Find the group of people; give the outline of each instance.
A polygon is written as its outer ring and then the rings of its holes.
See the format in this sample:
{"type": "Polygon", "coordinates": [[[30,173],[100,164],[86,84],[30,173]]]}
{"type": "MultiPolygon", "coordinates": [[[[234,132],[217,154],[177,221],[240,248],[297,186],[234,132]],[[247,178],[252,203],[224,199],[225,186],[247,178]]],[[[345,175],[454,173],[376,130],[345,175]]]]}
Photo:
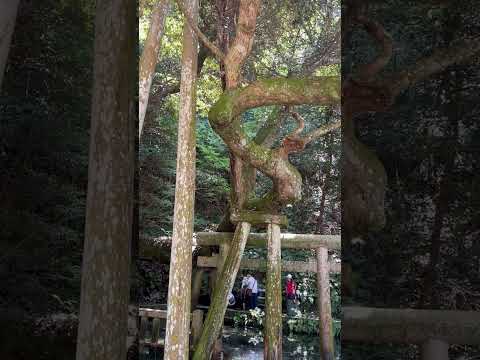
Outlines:
{"type": "Polygon", "coordinates": [[[242,279],[241,292],[242,308],[245,310],[255,309],[257,307],[258,291],[258,282],[256,278],[250,274],[248,274],[242,279]]]}
{"type": "MultiPolygon", "coordinates": [[[[258,282],[256,278],[250,274],[246,275],[248,276],[243,277],[241,287],[240,295],[239,295],[241,303],[240,304],[243,310],[255,309],[257,307],[258,289],[258,282]]],[[[231,307],[236,306],[236,298],[234,294],[230,292],[227,298],[227,305],[231,307]]]]}
{"type": "MultiPolygon", "coordinates": [[[[241,307],[244,311],[257,308],[258,290],[258,282],[256,278],[250,274],[248,274],[242,278],[240,295],[241,307]]],[[[287,313],[293,315],[292,313],[298,304],[298,292],[297,285],[293,279],[292,274],[286,275],[285,290],[287,313]]],[[[228,305],[233,306],[237,303],[234,295],[231,292],[228,296],[228,305]]]]}

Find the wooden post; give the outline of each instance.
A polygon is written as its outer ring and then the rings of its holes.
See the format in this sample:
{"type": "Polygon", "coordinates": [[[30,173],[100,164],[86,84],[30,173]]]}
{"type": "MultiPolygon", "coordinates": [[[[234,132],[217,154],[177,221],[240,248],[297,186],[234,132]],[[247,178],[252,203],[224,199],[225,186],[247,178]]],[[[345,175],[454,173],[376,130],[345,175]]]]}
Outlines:
{"type": "MultiPolygon", "coordinates": [[[[230,245],[229,243],[224,243],[220,245],[220,251],[217,258],[218,263],[217,264],[217,270],[216,275],[217,277],[222,274],[223,268],[231,246],[230,245]]],[[[214,356],[216,352],[221,353],[223,349],[223,342],[222,340],[223,324],[220,333],[215,343],[214,348],[212,355],[214,356]]],[[[216,283],[219,279],[217,278],[216,283]]]]}
{"type": "Polygon", "coordinates": [[[195,349],[193,360],[205,360],[209,358],[215,342],[219,335],[223,325],[223,321],[227,306],[227,301],[228,295],[233,287],[248,236],[250,232],[251,224],[246,222],[237,223],[234,239],[231,244],[232,248],[228,255],[223,267],[221,276],[216,284],[212,299],[204,324],[204,329],[195,349]]]}
{"type": "Polygon", "coordinates": [[[198,304],[200,295],[203,278],[204,272],[204,270],[197,268],[196,267],[193,277],[192,282],[191,303],[191,309],[195,309],[198,304]]]}
{"type": "Polygon", "coordinates": [[[282,301],[281,282],[281,254],[280,225],[273,223],[269,223],[267,230],[267,261],[266,284],[266,316],[264,340],[264,359],[269,360],[278,360],[282,359],[282,310],[281,305],[282,301]]]}
{"type": "Polygon", "coordinates": [[[218,258],[218,265],[217,263],[218,274],[221,274],[226,259],[228,255],[228,251],[230,250],[230,244],[228,243],[224,243],[220,245],[220,252],[218,258]]]}
{"type": "Polygon", "coordinates": [[[204,314],[203,310],[199,309],[193,311],[192,316],[191,330],[192,340],[192,346],[195,347],[197,342],[200,338],[203,326],[203,320],[204,314]]]}
{"type": "MultiPolygon", "coordinates": [[[[217,277],[218,272],[216,268],[214,270],[209,272],[208,275],[208,289],[209,293],[210,301],[212,301],[213,293],[214,293],[215,285],[217,277]]],[[[216,253],[213,254],[216,255],[216,253]]]]}
{"type": "Polygon", "coordinates": [[[144,344],[147,333],[148,321],[148,317],[146,316],[141,316],[140,319],[140,324],[138,337],[139,343],[139,352],[141,353],[143,352],[144,344]]]}
{"type": "Polygon", "coordinates": [[[146,316],[141,316],[140,322],[139,339],[143,340],[147,337],[148,327],[148,317],[146,316]]]}
{"type": "Polygon", "coordinates": [[[317,299],[319,320],[320,346],[322,357],[323,360],[334,360],[334,347],[333,336],[330,293],[329,274],[328,249],[324,247],[320,247],[316,249],[317,261],[317,299]]]}
{"type": "Polygon", "coordinates": [[[155,345],[157,344],[159,340],[160,330],[160,318],[153,318],[152,323],[152,330],[151,343],[155,345]]]}
{"type": "Polygon", "coordinates": [[[439,340],[431,339],[422,344],[422,360],[449,360],[448,352],[449,348],[449,343],[439,340]]]}

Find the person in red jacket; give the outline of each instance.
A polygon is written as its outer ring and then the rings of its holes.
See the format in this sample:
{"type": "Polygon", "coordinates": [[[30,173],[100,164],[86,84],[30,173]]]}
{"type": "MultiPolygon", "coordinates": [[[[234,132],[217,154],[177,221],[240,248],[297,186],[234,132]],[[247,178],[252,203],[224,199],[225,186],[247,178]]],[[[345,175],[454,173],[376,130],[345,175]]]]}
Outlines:
{"type": "Polygon", "coordinates": [[[297,295],[296,296],[297,286],[293,279],[291,274],[288,274],[286,278],[285,292],[286,296],[287,312],[288,315],[294,315],[293,311],[296,307],[296,303],[295,302],[297,295]]]}

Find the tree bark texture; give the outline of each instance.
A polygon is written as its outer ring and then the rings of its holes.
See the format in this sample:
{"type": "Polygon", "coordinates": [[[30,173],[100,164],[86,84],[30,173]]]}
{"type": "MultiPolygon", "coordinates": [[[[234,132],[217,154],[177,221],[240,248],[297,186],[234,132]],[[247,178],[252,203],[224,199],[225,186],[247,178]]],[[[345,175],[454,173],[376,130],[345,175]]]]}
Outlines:
{"type": "Polygon", "coordinates": [[[11,41],[12,36],[14,29],[16,21],[17,9],[18,11],[19,0],[2,0],[0,3],[0,90],[2,89],[3,79],[9,52],[11,41]]]}
{"type": "Polygon", "coordinates": [[[249,223],[241,222],[237,226],[227,258],[225,262],[220,276],[217,280],[211,303],[204,325],[202,334],[194,353],[193,360],[208,360],[216,340],[220,334],[227,305],[228,294],[232,290],[238,270],[240,266],[241,258],[247,241],[251,226],[249,223]]]}
{"type": "Polygon", "coordinates": [[[328,248],[321,247],[316,250],[317,260],[317,302],[319,318],[319,323],[320,327],[319,331],[320,335],[320,349],[322,356],[322,360],[334,360],[334,347],[332,323],[330,288],[329,274],[330,268],[328,260],[328,248]]]}
{"type": "Polygon", "coordinates": [[[137,78],[135,68],[135,39],[131,35],[136,27],[136,0],[99,0],[96,7],[94,79],[91,122],[86,221],[82,269],[80,312],[76,356],[77,360],[97,360],[125,359],[127,352],[126,348],[129,295],[129,284],[134,192],[134,181],[136,118],[135,98],[137,78]]]}
{"type": "MultiPolygon", "coordinates": [[[[180,103],[178,129],[177,162],[174,213],[168,295],[168,306],[164,358],[168,360],[187,360],[189,356],[189,339],[192,271],[192,247],[194,212],[196,143],[195,130],[196,87],[198,46],[196,36],[186,20],[184,26],[182,63],[180,93],[180,103]]],[[[184,3],[188,9],[188,15],[196,22],[198,18],[198,0],[188,0],[184,3]]]]}
{"type": "Polygon", "coordinates": [[[152,83],[154,73],[157,62],[162,39],[164,32],[164,27],[170,4],[169,0],[158,0],[154,7],[150,23],[150,27],[148,33],[140,59],[139,66],[139,136],[141,136],[152,83]]]}
{"type": "Polygon", "coordinates": [[[280,227],[278,224],[270,223],[267,229],[267,261],[266,284],[266,293],[265,306],[266,318],[264,332],[264,359],[269,360],[278,360],[282,359],[282,295],[281,272],[281,252],[280,227]]]}

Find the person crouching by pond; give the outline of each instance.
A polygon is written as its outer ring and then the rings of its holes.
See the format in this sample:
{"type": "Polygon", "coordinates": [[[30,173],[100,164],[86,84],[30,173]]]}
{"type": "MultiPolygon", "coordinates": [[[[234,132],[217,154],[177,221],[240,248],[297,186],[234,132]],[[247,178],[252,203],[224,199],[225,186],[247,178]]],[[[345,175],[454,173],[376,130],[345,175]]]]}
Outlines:
{"type": "Polygon", "coordinates": [[[297,285],[293,279],[292,275],[288,274],[286,278],[285,291],[286,296],[287,314],[288,316],[292,316],[295,315],[296,304],[297,294],[296,296],[297,289],[297,285]]]}
{"type": "Polygon", "coordinates": [[[247,274],[247,287],[246,294],[247,292],[247,297],[249,300],[248,305],[248,309],[255,309],[257,305],[258,287],[258,283],[256,279],[251,274],[247,274]]]}

